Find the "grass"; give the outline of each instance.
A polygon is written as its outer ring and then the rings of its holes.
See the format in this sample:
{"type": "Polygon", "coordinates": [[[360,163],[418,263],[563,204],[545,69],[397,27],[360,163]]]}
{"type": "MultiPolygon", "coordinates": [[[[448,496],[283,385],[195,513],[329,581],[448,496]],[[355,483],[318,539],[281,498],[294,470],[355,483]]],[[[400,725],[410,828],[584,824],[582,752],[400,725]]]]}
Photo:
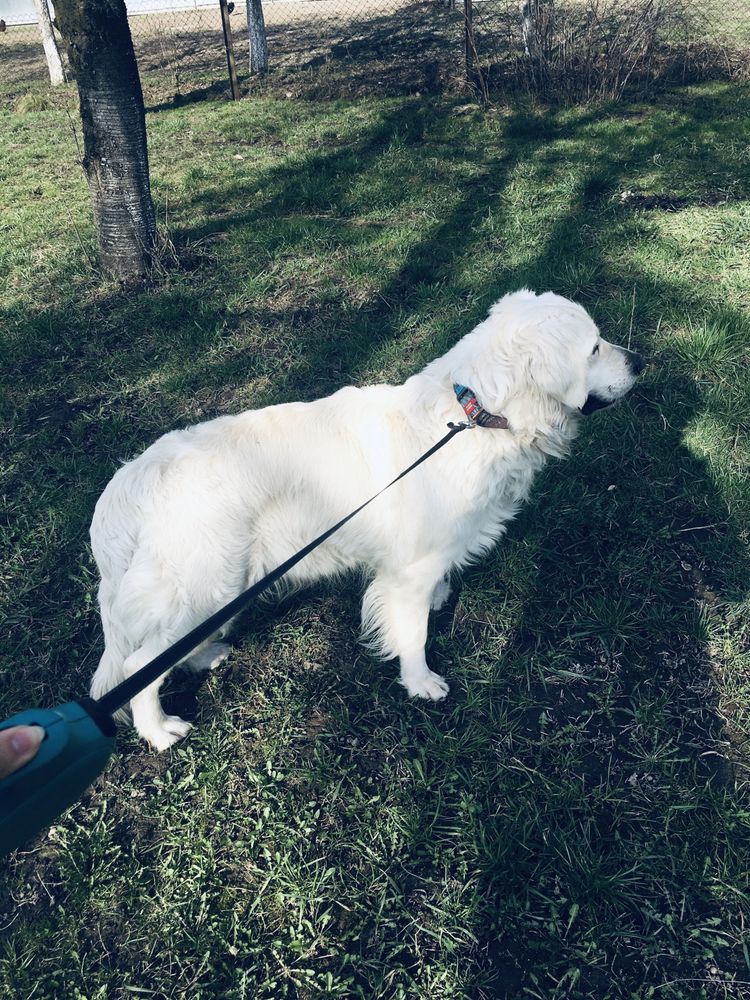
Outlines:
{"type": "Polygon", "coordinates": [[[5,863],[0,989],[11,998],[237,997],[488,998],[740,998],[748,992],[750,665],[748,661],[748,356],[750,295],[747,86],[716,84],[667,93],[649,104],[550,111],[537,107],[477,110],[446,98],[320,102],[258,100],[177,108],[148,115],[153,189],[162,228],[181,250],[182,270],[167,269],[149,290],[125,295],[97,277],[88,201],[66,113],[28,109],[3,119],[2,318],[3,358],[2,714],[82,695],[102,647],[86,532],[95,500],[117,465],[169,428],[245,407],[320,395],[344,383],[402,379],[465,333],[499,294],[526,284],[573,296],[589,308],[609,338],[647,353],[651,368],[627,403],[586,423],[572,459],[550,467],[502,546],[463,578],[454,601],[433,623],[430,656],[453,686],[447,703],[427,706],[405,700],[393,664],[378,665],[357,645],[358,587],[347,584],[315,589],[245,615],[229,666],[202,683],[177,675],[168,685],[167,706],[197,722],[188,741],[157,757],[123,730],[117,756],[92,790],[47,833],[5,863]]]}

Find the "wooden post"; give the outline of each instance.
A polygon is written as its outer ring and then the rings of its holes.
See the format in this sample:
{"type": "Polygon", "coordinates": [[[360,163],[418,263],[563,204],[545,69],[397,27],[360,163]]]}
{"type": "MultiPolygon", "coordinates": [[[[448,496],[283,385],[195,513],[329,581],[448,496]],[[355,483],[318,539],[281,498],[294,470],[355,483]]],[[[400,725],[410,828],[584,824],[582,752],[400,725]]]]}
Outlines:
{"type": "Polygon", "coordinates": [[[227,0],[219,0],[221,15],[228,72],[231,90],[233,100],[239,100],[241,95],[237,78],[235,65],[229,11],[227,4],[227,0]]]}

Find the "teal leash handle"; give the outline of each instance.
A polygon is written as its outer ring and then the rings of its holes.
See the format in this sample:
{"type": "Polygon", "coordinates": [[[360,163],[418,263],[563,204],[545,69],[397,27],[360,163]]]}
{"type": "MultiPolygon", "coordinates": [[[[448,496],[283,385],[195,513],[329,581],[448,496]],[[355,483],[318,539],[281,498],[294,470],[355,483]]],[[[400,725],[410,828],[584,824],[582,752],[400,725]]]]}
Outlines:
{"type": "Polygon", "coordinates": [[[96,703],[88,699],[72,702],[51,709],[35,709],[23,711],[0,723],[0,730],[22,725],[41,726],[45,734],[36,756],[17,771],[0,780],[0,857],[5,856],[35,835],[74,803],[103,770],[114,748],[116,728],[111,717],[97,710],[96,703]]]}

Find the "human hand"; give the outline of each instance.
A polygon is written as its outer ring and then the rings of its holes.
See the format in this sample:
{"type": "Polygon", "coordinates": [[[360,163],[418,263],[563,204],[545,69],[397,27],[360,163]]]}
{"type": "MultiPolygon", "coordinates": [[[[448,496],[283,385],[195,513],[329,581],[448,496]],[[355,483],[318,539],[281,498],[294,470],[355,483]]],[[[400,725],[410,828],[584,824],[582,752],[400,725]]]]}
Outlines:
{"type": "Polygon", "coordinates": [[[36,754],[44,736],[44,728],[36,726],[16,726],[0,731],[0,779],[8,776],[30,761],[36,754]]]}

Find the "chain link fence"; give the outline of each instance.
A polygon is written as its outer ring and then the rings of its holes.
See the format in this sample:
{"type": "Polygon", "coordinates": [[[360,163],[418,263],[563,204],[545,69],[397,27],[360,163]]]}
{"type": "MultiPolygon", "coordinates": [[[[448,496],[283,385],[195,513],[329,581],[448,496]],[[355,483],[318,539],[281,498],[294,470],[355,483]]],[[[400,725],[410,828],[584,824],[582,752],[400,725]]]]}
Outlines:
{"type": "MultiPolygon", "coordinates": [[[[668,77],[746,76],[750,51],[750,0],[606,0],[343,0],[263,0],[271,72],[263,78],[249,76],[246,0],[228,4],[235,60],[242,90],[278,92],[309,97],[428,92],[470,85],[486,95],[499,88],[527,88],[537,93],[570,93],[571,98],[621,92],[627,85],[668,77]]],[[[147,102],[230,92],[219,0],[128,0],[130,24],[147,102]]],[[[33,0],[0,0],[0,90],[7,97],[49,80],[33,0]]]]}

